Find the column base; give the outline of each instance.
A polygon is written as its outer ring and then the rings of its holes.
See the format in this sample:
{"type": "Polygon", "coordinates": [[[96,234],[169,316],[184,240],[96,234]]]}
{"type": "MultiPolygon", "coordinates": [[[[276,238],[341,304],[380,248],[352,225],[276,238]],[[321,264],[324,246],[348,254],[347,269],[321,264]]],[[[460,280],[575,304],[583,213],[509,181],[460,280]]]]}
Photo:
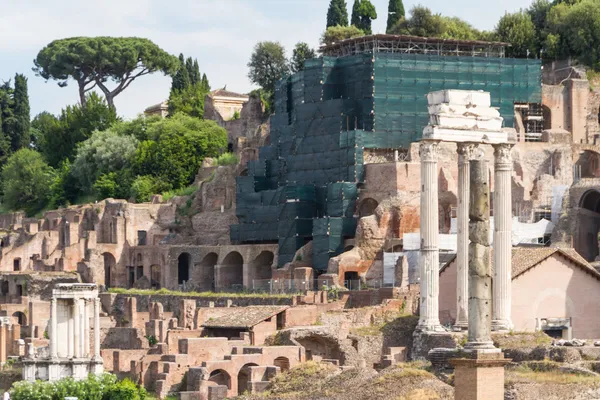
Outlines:
{"type": "Polygon", "coordinates": [[[416,329],[413,334],[413,340],[411,352],[411,358],[414,360],[428,360],[428,355],[430,350],[435,348],[456,349],[457,345],[457,341],[455,339],[456,334],[443,330],[441,331],[421,331],[416,329]]]}
{"type": "Polygon", "coordinates": [[[464,351],[472,355],[473,356],[477,356],[481,354],[496,354],[501,353],[501,349],[495,347],[492,341],[486,341],[476,342],[467,342],[464,347],[464,351]]]}
{"type": "Polygon", "coordinates": [[[454,331],[464,331],[468,330],[468,321],[456,321],[454,325],[452,327],[454,331]]]}
{"type": "Polygon", "coordinates": [[[446,330],[441,324],[424,324],[422,325],[417,325],[414,332],[434,333],[437,332],[447,332],[447,328],[446,330]]]}
{"type": "Polygon", "coordinates": [[[453,359],[449,360],[450,364],[455,367],[454,381],[455,385],[455,398],[462,400],[504,400],[504,366],[510,362],[510,359],[505,359],[502,353],[492,354],[479,355],[473,358],[467,358],[453,359]]]}
{"type": "Polygon", "coordinates": [[[491,325],[492,331],[508,331],[512,330],[514,326],[513,325],[511,321],[499,320],[493,320],[491,325]]]}

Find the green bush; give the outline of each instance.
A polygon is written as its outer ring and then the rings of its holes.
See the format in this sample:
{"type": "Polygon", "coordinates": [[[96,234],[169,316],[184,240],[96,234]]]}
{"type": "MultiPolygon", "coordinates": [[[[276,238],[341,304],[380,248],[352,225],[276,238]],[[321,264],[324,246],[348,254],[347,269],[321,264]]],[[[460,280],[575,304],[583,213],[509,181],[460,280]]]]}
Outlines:
{"type": "Polygon", "coordinates": [[[231,119],[232,121],[235,120],[241,119],[240,118],[241,116],[239,111],[237,110],[235,110],[233,115],[231,119]]]}
{"type": "Polygon", "coordinates": [[[154,194],[155,194],[170,190],[172,187],[169,183],[162,181],[160,178],[149,175],[142,176],[138,176],[133,182],[131,188],[131,195],[137,203],[145,202],[149,202],[154,194]]]}
{"type": "Polygon", "coordinates": [[[239,159],[236,154],[232,153],[225,153],[216,158],[216,162],[218,166],[236,165],[239,163],[239,159]]]}
{"type": "Polygon", "coordinates": [[[14,383],[10,391],[11,400],[62,400],[66,397],[76,397],[80,400],[145,400],[147,395],[144,388],[140,388],[128,379],[118,382],[115,375],[106,373],[100,376],[90,375],[86,380],[76,381],[71,378],[66,378],[55,382],[39,381],[33,382],[21,381],[14,383]]]}
{"type": "Polygon", "coordinates": [[[178,196],[189,196],[195,193],[198,189],[198,187],[194,185],[190,185],[190,186],[183,188],[180,189],[167,191],[162,193],[163,199],[163,201],[168,201],[172,199],[173,197],[178,196]]]}

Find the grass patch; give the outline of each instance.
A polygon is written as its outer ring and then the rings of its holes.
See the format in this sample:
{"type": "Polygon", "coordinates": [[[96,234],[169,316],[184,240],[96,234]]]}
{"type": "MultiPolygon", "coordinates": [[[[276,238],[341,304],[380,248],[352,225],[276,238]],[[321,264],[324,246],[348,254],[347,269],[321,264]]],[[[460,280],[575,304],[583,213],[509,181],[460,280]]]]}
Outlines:
{"type": "Polygon", "coordinates": [[[507,349],[530,348],[534,348],[540,346],[546,346],[552,344],[552,338],[542,332],[528,333],[530,332],[515,332],[511,331],[507,333],[491,334],[495,346],[500,348],[507,349]]]}
{"type": "Polygon", "coordinates": [[[390,333],[393,331],[408,331],[412,332],[418,321],[419,317],[411,314],[387,312],[380,321],[370,325],[351,329],[351,333],[360,336],[375,336],[382,334],[390,333]]]}
{"type": "MultiPolygon", "coordinates": [[[[286,397],[291,397],[292,394],[307,393],[319,390],[318,383],[337,371],[337,367],[327,363],[318,363],[313,361],[309,361],[276,376],[272,381],[271,389],[267,392],[271,395],[285,394],[286,397]]],[[[278,396],[277,398],[282,398],[278,396]]]]}
{"type": "Polygon", "coordinates": [[[296,294],[275,294],[263,293],[241,292],[236,293],[218,292],[199,292],[189,291],[191,292],[175,291],[164,289],[153,290],[147,289],[135,289],[113,288],[109,288],[109,293],[132,295],[146,295],[150,296],[155,295],[165,295],[185,297],[221,297],[244,298],[251,298],[255,297],[262,298],[284,299],[293,298],[296,294]]]}
{"type": "Polygon", "coordinates": [[[162,193],[163,201],[168,201],[172,199],[173,197],[178,196],[189,196],[195,193],[198,189],[198,187],[194,185],[190,185],[190,186],[183,188],[178,189],[165,192],[162,193]]]}
{"type": "Polygon", "coordinates": [[[514,383],[529,383],[533,382],[540,383],[569,384],[600,384],[600,377],[552,370],[546,371],[533,369],[529,366],[521,365],[513,369],[507,370],[505,381],[507,384],[514,383]]]}
{"type": "Polygon", "coordinates": [[[232,153],[224,153],[222,154],[216,158],[216,165],[221,166],[236,165],[239,163],[239,159],[236,154],[232,153]]]}

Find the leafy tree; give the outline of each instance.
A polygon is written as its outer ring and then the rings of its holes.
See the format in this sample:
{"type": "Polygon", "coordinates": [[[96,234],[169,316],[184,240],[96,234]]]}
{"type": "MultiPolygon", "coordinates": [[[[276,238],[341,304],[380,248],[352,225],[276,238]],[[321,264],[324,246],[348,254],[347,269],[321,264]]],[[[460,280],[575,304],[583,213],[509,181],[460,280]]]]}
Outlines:
{"type": "Polygon", "coordinates": [[[78,179],[82,189],[85,192],[90,193],[93,185],[100,176],[130,168],[138,145],[138,140],[133,136],[119,134],[114,130],[109,128],[108,130],[94,132],[91,137],[79,144],[77,149],[77,153],[73,163],[73,174],[78,179]]]}
{"type": "Polygon", "coordinates": [[[62,110],[61,114],[58,120],[58,124],[48,123],[44,128],[49,129],[39,133],[38,144],[40,150],[50,165],[57,168],[64,159],[74,159],[77,144],[84,141],[91,136],[94,131],[108,129],[117,119],[114,110],[110,109],[104,101],[95,93],[93,92],[87,96],[87,108],[80,105],[68,106],[62,110]]]}
{"type": "Polygon", "coordinates": [[[177,59],[166,52],[148,39],[129,37],[75,37],[53,41],[41,50],[34,61],[34,71],[46,80],[51,79],[59,81],[59,86],[65,87],[70,77],[78,83],[81,106],[86,107],[86,93],[97,87],[104,93],[108,106],[114,109],[114,98],[123,91],[136,79],[144,75],[160,71],[166,74],[174,72],[178,65],[177,59]],[[115,88],[109,89],[106,84],[110,80],[116,84],[115,88]]]}
{"type": "Polygon", "coordinates": [[[546,36],[546,17],[552,6],[549,0],[534,0],[526,11],[529,15],[535,27],[536,35],[536,48],[541,49],[546,36]]]}
{"type": "Polygon", "coordinates": [[[334,26],[348,26],[348,17],[346,1],[344,0],[331,0],[329,6],[327,14],[327,23],[326,28],[334,26]]]}
{"type": "Polygon", "coordinates": [[[304,61],[310,59],[316,58],[316,53],[307,43],[303,42],[298,42],[293,51],[293,55],[290,64],[290,70],[294,73],[300,71],[304,69],[304,61]]]}
{"type": "Polygon", "coordinates": [[[342,27],[343,26],[330,27],[322,34],[321,39],[321,43],[326,44],[331,44],[331,43],[346,39],[363,36],[366,34],[358,28],[353,25],[352,26],[342,27]]]}
{"type": "Polygon", "coordinates": [[[15,74],[15,84],[13,98],[13,120],[10,131],[8,132],[11,142],[11,149],[13,152],[23,147],[29,147],[30,143],[30,110],[27,83],[27,78],[21,74],[15,74]]]}
{"type": "Polygon", "coordinates": [[[60,123],[58,118],[52,114],[46,111],[44,111],[35,116],[31,122],[30,127],[30,135],[31,141],[34,147],[39,150],[40,143],[43,139],[44,132],[51,132],[58,128],[58,126],[60,123]]]}
{"type": "Polygon", "coordinates": [[[268,41],[256,43],[251,58],[248,64],[249,70],[248,76],[252,82],[258,85],[271,94],[274,92],[276,82],[285,76],[289,72],[288,63],[285,54],[285,50],[279,42],[273,42],[268,41]]]}
{"type": "Polygon", "coordinates": [[[205,157],[214,157],[221,153],[227,146],[227,132],[213,121],[202,120],[179,113],[167,119],[160,120],[148,126],[147,138],[138,145],[135,156],[134,173],[139,176],[148,175],[158,177],[164,182],[168,182],[176,189],[186,186],[192,182],[202,162],[205,157]]]}
{"type": "Polygon", "coordinates": [[[60,207],[67,206],[74,203],[80,193],[80,186],[77,178],[73,175],[70,160],[64,160],[56,171],[56,175],[50,187],[50,191],[51,193],[49,201],[49,206],[52,210],[60,207]]]}
{"type": "Polygon", "coordinates": [[[372,28],[371,30],[372,20],[377,19],[377,13],[374,5],[368,0],[360,0],[360,3],[358,7],[357,12],[359,22],[356,26],[363,31],[368,35],[372,34],[372,28]]]}
{"type": "Polygon", "coordinates": [[[33,215],[41,210],[47,205],[50,198],[51,192],[50,188],[55,177],[55,171],[44,160],[41,154],[31,149],[24,148],[19,150],[10,156],[2,170],[3,203],[12,210],[23,210],[29,215],[33,215]]]}
{"type": "Polygon", "coordinates": [[[515,57],[523,57],[534,56],[537,54],[536,45],[536,33],[534,25],[529,14],[521,10],[521,11],[510,14],[505,14],[500,20],[496,28],[496,33],[499,40],[507,42],[511,44],[506,50],[508,56],[515,57]]]}
{"type": "Polygon", "coordinates": [[[387,20],[386,33],[391,33],[392,29],[396,25],[402,20],[403,20],[405,16],[405,11],[404,6],[402,0],[389,0],[388,11],[388,16],[387,20]]]}
{"type": "Polygon", "coordinates": [[[466,40],[473,40],[482,39],[486,33],[480,32],[464,21],[455,17],[445,17],[439,14],[433,14],[429,8],[421,6],[414,6],[410,12],[410,17],[402,20],[392,28],[390,33],[411,35],[425,37],[436,37],[445,39],[448,38],[466,40]]]}
{"type": "Polygon", "coordinates": [[[360,17],[360,7],[362,0],[354,0],[351,16],[351,21],[350,25],[356,27],[360,29],[360,22],[361,24],[360,17]]]}

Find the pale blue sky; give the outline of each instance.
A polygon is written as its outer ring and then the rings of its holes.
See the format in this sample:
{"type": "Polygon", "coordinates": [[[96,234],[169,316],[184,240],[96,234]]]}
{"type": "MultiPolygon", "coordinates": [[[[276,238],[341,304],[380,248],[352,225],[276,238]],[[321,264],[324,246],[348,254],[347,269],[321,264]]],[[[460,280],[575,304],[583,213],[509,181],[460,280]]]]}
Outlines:
{"type": "MultiPolygon", "coordinates": [[[[255,43],[264,40],[278,40],[285,46],[289,55],[296,41],[304,41],[315,47],[324,28],[329,0],[108,0],[98,1],[64,0],[0,0],[0,80],[9,80],[17,71],[28,75],[32,117],[43,110],[58,114],[64,106],[78,102],[76,86],[72,81],[67,88],[59,88],[54,81],[45,82],[31,71],[32,61],[40,49],[52,40],[74,36],[135,36],[149,38],[167,51],[177,55],[181,52],[198,59],[201,71],[207,74],[213,89],[227,85],[228,90],[247,92],[253,88],[247,77],[247,63],[255,43]]],[[[425,0],[421,1],[405,0],[406,12],[415,4],[422,4],[444,15],[461,17],[479,29],[492,29],[501,15],[529,6],[529,2],[513,0],[482,2],[478,0],[425,0]]],[[[119,114],[127,118],[134,117],[146,107],[168,98],[170,78],[157,74],[140,78],[115,99],[119,114]]],[[[373,23],[373,31],[383,33],[385,29],[388,0],[373,0],[380,17],[373,23]]],[[[350,9],[353,0],[346,0],[350,9]]]]}

